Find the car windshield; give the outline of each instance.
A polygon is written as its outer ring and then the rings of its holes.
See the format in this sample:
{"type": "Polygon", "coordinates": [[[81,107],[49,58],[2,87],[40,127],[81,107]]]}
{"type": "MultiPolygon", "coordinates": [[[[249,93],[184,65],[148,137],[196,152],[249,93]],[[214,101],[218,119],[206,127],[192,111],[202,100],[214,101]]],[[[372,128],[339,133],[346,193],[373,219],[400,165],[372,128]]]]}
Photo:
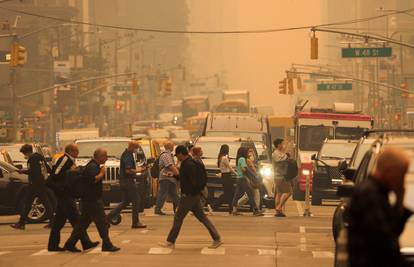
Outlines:
{"type": "Polygon", "coordinates": [[[319,151],[325,139],[331,139],[333,136],[333,128],[331,127],[327,127],[322,125],[320,126],[315,126],[304,125],[300,126],[300,131],[299,146],[300,150],[305,151],[319,151]]]}
{"type": "Polygon", "coordinates": [[[77,143],[79,147],[79,158],[91,158],[93,155],[94,151],[98,148],[102,148],[106,150],[109,157],[121,159],[120,158],[125,149],[127,148],[129,141],[92,141],[90,142],[77,142],[77,143]]]}
{"type": "Polygon", "coordinates": [[[0,167],[4,168],[6,171],[11,172],[17,171],[18,169],[14,166],[6,162],[0,161],[0,167]]]}
{"type": "Polygon", "coordinates": [[[355,157],[352,162],[350,166],[351,167],[356,166],[353,168],[356,168],[361,162],[363,158],[366,153],[370,148],[372,145],[372,143],[370,142],[368,143],[364,143],[360,145],[354,156],[355,157]]]}
{"type": "Polygon", "coordinates": [[[191,139],[189,131],[185,130],[176,130],[171,132],[172,138],[176,138],[189,139],[187,140],[191,139]]]}
{"type": "Polygon", "coordinates": [[[237,150],[240,148],[241,144],[240,142],[225,142],[207,141],[203,141],[201,140],[194,145],[199,146],[202,148],[203,152],[203,158],[214,159],[216,159],[220,150],[221,145],[225,144],[229,145],[229,157],[235,159],[237,154],[237,150]]]}
{"type": "Polygon", "coordinates": [[[348,143],[325,143],[322,147],[320,153],[319,158],[323,160],[336,159],[350,159],[356,146],[356,143],[352,143],[350,142],[348,143]]]}
{"type": "Polygon", "coordinates": [[[368,130],[364,128],[360,128],[342,127],[337,127],[335,130],[335,138],[338,139],[352,140],[356,140],[360,139],[363,135],[364,131],[368,130]]]}
{"type": "Polygon", "coordinates": [[[15,162],[24,162],[28,161],[24,158],[24,156],[20,151],[20,146],[1,146],[0,149],[8,152],[10,156],[14,163],[15,162]]]}
{"type": "Polygon", "coordinates": [[[264,140],[265,138],[265,134],[261,133],[241,132],[221,131],[207,131],[206,135],[209,136],[231,137],[239,137],[243,139],[255,141],[259,141],[260,142],[264,140]]]}
{"type": "Polygon", "coordinates": [[[167,138],[168,140],[169,136],[169,132],[166,130],[150,130],[148,131],[151,138],[167,138]]]}

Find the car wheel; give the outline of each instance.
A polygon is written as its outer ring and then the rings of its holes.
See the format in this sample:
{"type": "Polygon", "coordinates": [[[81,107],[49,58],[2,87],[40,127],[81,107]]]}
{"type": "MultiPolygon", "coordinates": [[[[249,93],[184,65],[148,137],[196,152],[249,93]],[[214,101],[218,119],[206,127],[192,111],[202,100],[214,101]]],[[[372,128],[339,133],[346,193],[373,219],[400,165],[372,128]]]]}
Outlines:
{"type": "Polygon", "coordinates": [[[33,201],[32,206],[28,214],[27,215],[27,219],[29,223],[36,223],[43,222],[47,219],[47,215],[45,206],[40,199],[41,198],[35,197],[33,201]]]}
{"type": "Polygon", "coordinates": [[[122,217],[120,213],[119,215],[112,217],[110,221],[110,224],[115,225],[119,225],[121,223],[122,219],[122,217]]]}

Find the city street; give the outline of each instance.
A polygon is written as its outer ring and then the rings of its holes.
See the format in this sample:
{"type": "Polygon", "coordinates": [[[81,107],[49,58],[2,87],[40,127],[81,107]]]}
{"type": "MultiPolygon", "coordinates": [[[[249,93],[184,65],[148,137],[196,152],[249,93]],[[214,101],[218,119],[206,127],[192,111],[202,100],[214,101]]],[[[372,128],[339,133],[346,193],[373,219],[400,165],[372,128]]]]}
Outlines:
{"type": "MultiPolygon", "coordinates": [[[[48,231],[43,229],[43,225],[28,225],[25,231],[12,230],[8,225],[16,220],[17,216],[6,216],[0,217],[0,266],[45,266],[46,262],[50,266],[202,266],[252,266],[294,266],[321,267],[333,265],[334,247],[331,231],[331,220],[334,206],[324,206],[312,207],[313,217],[307,218],[300,216],[303,212],[303,203],[290,200],[286,208],[287,218],[277,218],[273,216],[274,211],[267,210],[264,217],[253,217],[249,212],[237,217],[231,216],[224,212],[215,212],[209,217],[217,227],[224,241],[224,245],[216,250],[208,249],[210,238],[206,230],[196,220],[193,216],[188,216],[184,224],[176,246],[175,250],[159,248],[158,243],[164,241],[172,223],[173,216],[170,211],[167,216],[155,216],[152,210],[147,210],[140,220],[149,226],[147,230],[130,228],[130,214],[124,212],[122,224],[110,227],[110,234],[114,244],[121,247],[121,251],[113,254],[100,252],[100,248],[78,254],[67,253],[47,252],[46,247],[48,236],[48,231]]],[[[91,225],[89,233],[93,240],[100,240],[95,227],[91,225]]],[[[71,229],[68,224],[62,232],[62,241],[67,238],[71,229]]]]}

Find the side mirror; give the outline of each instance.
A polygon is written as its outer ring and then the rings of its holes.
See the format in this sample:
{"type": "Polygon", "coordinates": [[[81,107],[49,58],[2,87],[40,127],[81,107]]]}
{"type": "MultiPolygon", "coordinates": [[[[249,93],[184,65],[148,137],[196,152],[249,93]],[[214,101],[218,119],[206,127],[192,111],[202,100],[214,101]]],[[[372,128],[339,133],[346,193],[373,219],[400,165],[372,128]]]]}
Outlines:
{"type": "Polygon", "coordinates": [[[341,197],[345,197],[348,198],[352,196],[352,194],[354,187],[354,185],[351,181],[350,183],[346,183],[338,186],[337,192],[337,196],[341,197]]]}
{"type": "Polygon", "coordinates": [[[353,180],[353,178],[355,174],[356,170],[351,169],[347,168],[345,170],[341,171],[344,176],[347,180],[353,180]]]}
{"type": "Polygon", "coordinates": [[[22,168],[23,170],[23,165],[22,164],[19,164],[15,165],[15,167],[21,170],[22,168]]]}
{"type": "Polygon", "coordinates": [[[340,161],[339,161],[338,165],[338,169],[341,173],[345,171],[348,167],[348,164],[346,160],[342,160],[340,161]]]}
{"type": "Polygon", "coordinates": [[[155,158],[151,158],[153,157],[147,159],[147,164],[151,164],[155,163],[155,158]]]}
{"type": "Polygon", "coordinates": [[[311,156],[311,160],[316,161],[317,160],[317,156],[318,155],[314,154],[312,155],[311,156]]]}

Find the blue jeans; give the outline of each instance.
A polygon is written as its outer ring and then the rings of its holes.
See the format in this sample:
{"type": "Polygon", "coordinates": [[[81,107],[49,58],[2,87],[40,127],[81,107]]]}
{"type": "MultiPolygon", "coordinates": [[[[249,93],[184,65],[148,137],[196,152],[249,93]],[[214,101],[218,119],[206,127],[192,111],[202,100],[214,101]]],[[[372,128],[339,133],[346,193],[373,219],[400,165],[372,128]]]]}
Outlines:
{"type": "Polygon", "coordinates": [[[179,200],[178,192],[177,191],[177,184],[168,180],[160,180],[159,183],[159,188],[158,195],[157,197],[155,210],[160,212],[168,195],[171,199],[174,207],[174,209],[178,206],[179,200]]]}

